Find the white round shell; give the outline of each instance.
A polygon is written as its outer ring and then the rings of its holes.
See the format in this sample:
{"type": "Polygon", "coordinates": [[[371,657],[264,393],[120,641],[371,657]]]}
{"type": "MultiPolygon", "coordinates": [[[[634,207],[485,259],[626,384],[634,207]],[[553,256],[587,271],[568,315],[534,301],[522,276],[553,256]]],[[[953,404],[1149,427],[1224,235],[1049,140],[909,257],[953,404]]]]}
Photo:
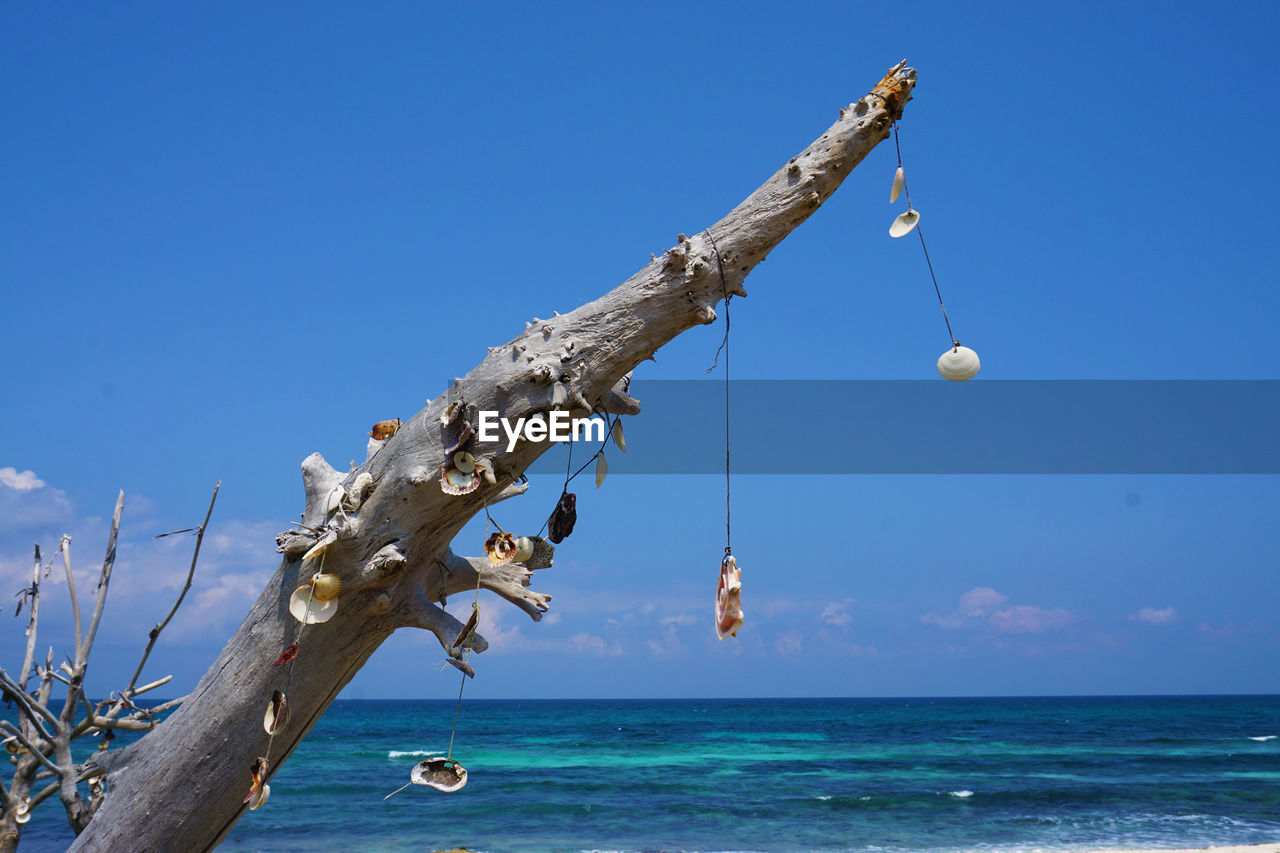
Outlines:
{"type": "Polygon", "coordinates": [[[967,347],[959,346],[949,349],[940,356],[937,363],[937,370],[943,378],[953,381],[965,381],[977,374],[980,368],[980,360],[975,351],[967,347]]]}
{"type": "Polygon", "coordinates": [[[290,612],[297,620],[306,624],[316,624],[326,622],[335,614],[338,608],[338,599],[327,601],[321,601],[313,597],[311,588],[308,584],[298,587],[291,596],[289,606],[290,612]]]}

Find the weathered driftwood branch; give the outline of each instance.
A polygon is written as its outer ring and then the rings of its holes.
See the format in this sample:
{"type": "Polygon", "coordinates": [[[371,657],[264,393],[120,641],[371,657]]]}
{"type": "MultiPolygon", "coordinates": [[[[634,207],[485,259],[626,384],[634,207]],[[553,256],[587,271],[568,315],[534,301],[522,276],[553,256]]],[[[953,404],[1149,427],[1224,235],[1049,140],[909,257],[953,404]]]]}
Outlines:
{"type": "Polygon", "coordinates": [[[475,457],[488,457],[493,478],[468,495],[446,495],[438,485],[449,447],[459,440],[460,424],[442,418],[451,403],[462,402],[509,418],[547,418],[550,410],[636,412],[639,405],[626,396],[623,377],[670,339],[696,325],[712,323],[725,293],[744,296],[743,279],[787,234],[815,212],[873,147],[888,136],[914,86],[915,72],[900,63],[866,96],[842,110],[838,121],[705,233],[678,237],[674,246],[601,298],[564,315],[533,321],[404,423],[394,435],[369,444],[366,463],[344,475],[315,453],[302,462],[305,505],[299,529],[283,532],[277,540],[283,559],[243,622],[183,706],[148,736],[103,764],[111,791],[99,814],[71,849],[162,851],[179,839],[186,850],[209,850],[222,839],[244,812],[251,763],[268,749],[261,718],[272,691],[284,685],[285,672],[270,665],[293,640],[298,624],[288,615],[289,594],[319,569],[341,576],[344,586],[337,613],[328,622],[304,628],[303,650],[293,663],[289,724],[273,736],[271,771],[278,769],[347,682],[394,629],[408,625],[430,630],[446,648],[461,626],[436,603],[479,582],[538,618],[550,599],[527,589],[528,573],[494,571],[449,550],[455,535],[477,512],[512,492],[529,465],[550,445],[523,440],[508,452],[505,442],[468,444],[475,457]],[[359,492],[359,501],[344,501],[352,489],[359,492]]]}

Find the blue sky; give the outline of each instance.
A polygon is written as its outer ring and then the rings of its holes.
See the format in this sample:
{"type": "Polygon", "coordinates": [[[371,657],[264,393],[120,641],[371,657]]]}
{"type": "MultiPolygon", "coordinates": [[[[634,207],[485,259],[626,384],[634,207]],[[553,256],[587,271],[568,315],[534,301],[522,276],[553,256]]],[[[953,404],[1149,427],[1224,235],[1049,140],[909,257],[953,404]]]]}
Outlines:
{"type": "MultiPolygon", "coordinates": [[[[957,335],[983,356],[979,382],[1006,379],[1276,379],[1277,255],[1270,204],[1279,193],[1273,37],[1280,15],[1270,4],[914,4],[899,10],[857,4],[387,5],[230,4],[211,8],[138,3],[109,8],[7,6],[3,9],[0,260],[8,366],[0,383],[0,584],[16,592],[28,578],[32,541],[51,553],[66,530],[83,573],[100,559],[116,490],[128,493],[122,551],[90,686],[106,691],[129,677],[149,626],[163,615],[185,572],[190,540],[152,534],[198,523],[215,480],[224,483],[192,599],[154,654],[148,672],[193,685],[276,565],[273,536],[301,511],[300,460],[317,449],[337,466],[361,456],[370,423],[413,413],[533,316],[568,311],[619,283],[675,239],[710,225],[810,141],[904,56],[920,73],[901,131],[907,174],[957,335]]],[[[737,641],[716,642],[709,624],[723,529],[722,481],[712,476],[626,475],[619,464],[603,489],[581,486],[579,527],[536,586],[555,598],[542,624],[493,599],[484,608],[490,642],[469,696],[955,695],[1162,692],[1280,692],[1280,595],[1272,536],[1280,489],[1275,476],[743,476],[734,483],[735,552],[744,568],[746,627],[737,641]]],[[[883,144],[746,281],[750,297],[733,303],[734,376],[764,379],[938,379],[933,364],[947,342],[918,244],[887,238],[893,146],[883,144]]],[[[432,637],[401,631],[343,695],[446,698],[457,688],[432,637]]],[[[637,381],[704,378],[723,328],[719,326],[690,330],[637,372],[637,381]]],[[[537,477],[531,495],[500,507],[504,526],[537,528],[559,490],[554,477],[537,477]]],[[[45,640],[67,642],[57,574],[47,584],[45,640]]],[[[0,659],[16,668],[24,622],[2,617],[0,659]]],[[[484,529],[473,527],[457,549],[478,551],[484,529]]]]}

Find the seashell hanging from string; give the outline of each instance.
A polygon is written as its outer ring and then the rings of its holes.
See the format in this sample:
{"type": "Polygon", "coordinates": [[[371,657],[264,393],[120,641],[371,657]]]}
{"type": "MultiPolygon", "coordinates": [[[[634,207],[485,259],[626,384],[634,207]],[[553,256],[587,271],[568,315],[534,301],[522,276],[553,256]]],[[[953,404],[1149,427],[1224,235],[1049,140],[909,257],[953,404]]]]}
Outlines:
{"type": "Polygon", "coordinates": [[[889,229],[889,235],[894,238],[898,238],[904,236],[914,230],[918,224],[920,217],[919,213],[912,208],[895,218],[889,229]]]}
{"type": "Polygon", "coordinates": [[[267,734],[272,735],[287,723],[289,714],[288,704],[284,692],[275,689],[264,716],[263,726],[267,734]]]}
{"type": "Polygon", "coordinates": [[[937,365],[938,372],[943,378],[953,381],[965,381],[976,375],[980,368],[980,360],[973,350],[964,346],[955,338],[923,235],[919,226],[920,214],[912,206],[909,188],[906,183],[896,122],[893,129],[898,162],[890,190],[890,203],[895,203],[900,193],[905,193],[907,210],[895,218],[889,229],[891,238],[898,238],[915,231],[919,238],[952,346],[938,358],[937,365]]]}
{"type": "Polygon", "coordinates": [[[736,563],[736,559],[731,555],[725,555],[721,564],[717,587],[715,610],[716,630],[718,639],[722,640],[729,636],[735,636],[744,623],[744,616],[741,605],[741,572],[736,563]]]}
{"type": "Polygon", "coordinates": [[[576,507],[576,497],[575,493],[563,492],[548,523],[548,539],[553,543],[559,544],[572,533],[577,520],[576,507]]]}
{"type": "Polygon", "coordinates": [[[338,601],[336,597],[329,600],[321,601],[308,583],[296,588],[290,598],[289,607],[290,612],[293,617],[304,624],[317,624],[329,621],[338,610],[338,601]]]}
{"type": "Polygon", "coordinates": [[[259,756],[250,767],[252,782],[251,787],[243,802],[249,805],[250,810],[256,810],[266,802],[270,794],[270,785],[265,783],[269,766],[268,758],[259,756]]]}
{"type": "Polygon", "coordinates": [[[942,354],[939,358],[937,364],[938,372],[943,378],[954,381],[964,381],[976,375],[980,368],[980,361],[976,353],[971,349],[957,343],[953,347],[942,354]]]}

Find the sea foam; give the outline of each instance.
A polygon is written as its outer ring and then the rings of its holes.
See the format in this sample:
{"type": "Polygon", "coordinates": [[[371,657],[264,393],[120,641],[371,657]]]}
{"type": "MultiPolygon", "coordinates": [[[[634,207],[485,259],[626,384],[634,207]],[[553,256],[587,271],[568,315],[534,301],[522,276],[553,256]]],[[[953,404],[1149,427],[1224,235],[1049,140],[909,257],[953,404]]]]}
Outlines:
{"type": "Polygon", "coordinates": [[[438,754],[437,752],[426,750],[400,751],[393,750],[388,752],[387,758],[398,758],[412,756],[432,756],[438,754]]]}
{"type": "Polygon", "coordinates": [[[1249,739],[1254,741],[1263,742],[1275,739],[1278,736],[1274,735],[1270,735],[1268,736],[1257,736],[1249,737],[1249,739]]]}
{"type": "Polygon", "coordinates": [[[967,798],[973,796],[974,792],[970,790],[960,790],[958,791],[952,791],[947,795],[960,798],[967,798]]]}

